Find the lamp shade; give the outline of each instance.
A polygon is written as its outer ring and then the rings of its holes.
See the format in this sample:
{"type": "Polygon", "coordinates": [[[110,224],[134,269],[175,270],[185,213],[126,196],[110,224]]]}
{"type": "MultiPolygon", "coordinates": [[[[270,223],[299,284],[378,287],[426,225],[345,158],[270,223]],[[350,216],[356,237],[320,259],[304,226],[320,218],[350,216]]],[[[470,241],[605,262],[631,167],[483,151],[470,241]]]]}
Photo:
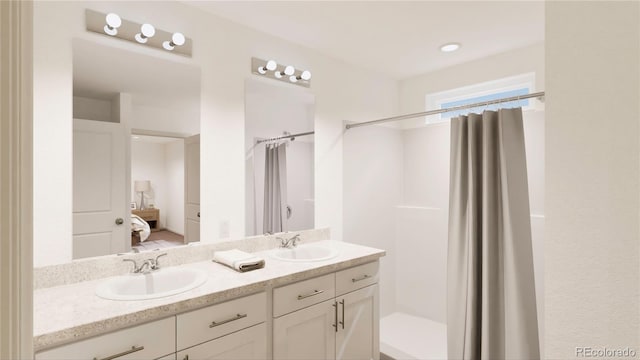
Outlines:
{"type": "Polygon", "coordinates": [[[150,191],[150,181],[148,180],[136,180],[134,183],[134,191],[139,192],[146,192],[150,191]]]}

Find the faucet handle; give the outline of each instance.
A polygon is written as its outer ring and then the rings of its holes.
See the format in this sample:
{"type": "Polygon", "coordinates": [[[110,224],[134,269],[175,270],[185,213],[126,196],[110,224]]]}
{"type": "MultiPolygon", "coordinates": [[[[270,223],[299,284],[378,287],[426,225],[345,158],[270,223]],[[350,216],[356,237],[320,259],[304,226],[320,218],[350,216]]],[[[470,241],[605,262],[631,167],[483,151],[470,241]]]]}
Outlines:
{"type": "Polygon", "coordinates": [[[290,240],[292,241],[292,245],[295,246],[297,245],[297,242],[302,241],[300,238],[300,234],[297,234],[293,236],[290,240]]]}
{"type": "Polygon", "coordinates": [[[160,269],[160,265],[159,260],[160,257],[167,256],[167,253],[163,253],[163,254],[158,255],[155,259],[152,265],[152,269],[155,270],[160,269]]]}
{"type": "Polygon", "coordinates": [[[123,259],[123,262],[132,262],[133,264],[133,268],[132,273],[136,273],[139,272],[139,268],[136,261],[132,259],[123,259]]]}

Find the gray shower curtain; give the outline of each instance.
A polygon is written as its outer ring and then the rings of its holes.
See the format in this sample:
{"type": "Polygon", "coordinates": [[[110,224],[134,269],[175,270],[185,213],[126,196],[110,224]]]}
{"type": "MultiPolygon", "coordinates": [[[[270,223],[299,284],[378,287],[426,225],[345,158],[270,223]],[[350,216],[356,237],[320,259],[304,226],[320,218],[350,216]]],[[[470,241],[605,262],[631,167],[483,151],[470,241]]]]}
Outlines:
{"type": "Polygon", "coordinates": [[[448,359],[494,360],[505,359],[540,359],[533,267],[533,260],[522,112],[519,108],[485,112],[481,115],[472,114],[451,119],[450,197],[448,253],[447,319],[448,359]]]}
{"type": "Polygon", "coordinates": [[[263,233],[274,233],[287,231],[287,220],[286,213],[287,209],[286,158],[286,143],[278,144],[267,144],[265,151],[265,167],[264,190],[263,223],[263,233]]]}

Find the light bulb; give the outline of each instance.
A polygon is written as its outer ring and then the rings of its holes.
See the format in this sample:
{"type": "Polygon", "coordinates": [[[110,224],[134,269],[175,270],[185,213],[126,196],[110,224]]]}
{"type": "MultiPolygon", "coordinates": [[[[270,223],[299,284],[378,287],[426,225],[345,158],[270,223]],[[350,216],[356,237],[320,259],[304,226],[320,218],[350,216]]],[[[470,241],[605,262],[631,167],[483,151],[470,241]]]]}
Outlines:
{"type": "Polygon", "coordinates": [[[185,36],[181,33],[177,32],[172,35],[172,42],[174,46],[180,46],[184,45],[185,41],[186,41],[185,36]]]}
{"type": "Polygon", "coordinates": [[[307,70],[303,71],[300,77],[302,79],[307,81],[311,79],[311,72],[307,70]]]}
{"type": "Polygon", "coordinates": [[[263,75],[267,73],[266,69],[264,68],[266,67],[258,67],[258,70],[257,71],[261,74],[263,75]]]}
{"type": "Polygon", "coordinates": [[[153,37],[155,34],[155,28],[150,24],[143,24],[141,27],[141,32],[135,35],[135,39],[140,43],[146,43],[148,39],[149,38],[153,37]]]}
{"type": "Polygon", "coordinates": [[[274,74],[275,77],[279,79],[282,78],[283,75],[282,72],[276,71],[274,74]]]}
{"type": "Polygon", "coordinates": [[[293,75],[289,77],[290,82],[295,83],[299,80],[298,79],[296,76],[293,75]]]}
{"type": "Polygon", "coordinates": [[[118,33],[117,28],[121,27],[122,21],[121,19],[118,15],[114,13],[108,13],[105,18],[106,24],[104,27],[104,31],[109,35],[114,36],[118,33]]]}
{"type": "Polygon", "coordinates": [[[266,69],[270,71],[272,71],[276,70],[277,66],[277,65],[276,61],[272,60],[269,60],[266,65],[266,69]]]}
{"type": "Polygon", "coordinates": [[[289,76],[294,74],[295,72],[295,68],[292,66],[290,65],[285,67],[284,74],[289,75],[289,76]]]}

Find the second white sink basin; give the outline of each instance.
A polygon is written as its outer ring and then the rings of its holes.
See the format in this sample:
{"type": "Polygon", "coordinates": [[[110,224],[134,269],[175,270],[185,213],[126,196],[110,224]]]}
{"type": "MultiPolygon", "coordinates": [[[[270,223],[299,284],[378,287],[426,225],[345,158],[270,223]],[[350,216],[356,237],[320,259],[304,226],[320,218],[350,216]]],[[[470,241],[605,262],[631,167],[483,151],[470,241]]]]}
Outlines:
{"type": "Polygon", "coordinates": [[[292,248],[277,249],[271,255],[278,260],[296,262],[302,262],[321,261],[330,259],[338,255],[338,252],[334,249],[325,246],[309,244],[310,245],[303,245],[292,248]]]}
{"type": "Polygon", "coordinates": [[[169,296],[181,293],[195,288],[205,283],[207,279],[207,274],[200,269],[176,267],[164,268],[147,274],[131,274],[112,278],[101,283],[96,289],[96,295],[102,298],[113,300],[144,300],[169,296]]]}

